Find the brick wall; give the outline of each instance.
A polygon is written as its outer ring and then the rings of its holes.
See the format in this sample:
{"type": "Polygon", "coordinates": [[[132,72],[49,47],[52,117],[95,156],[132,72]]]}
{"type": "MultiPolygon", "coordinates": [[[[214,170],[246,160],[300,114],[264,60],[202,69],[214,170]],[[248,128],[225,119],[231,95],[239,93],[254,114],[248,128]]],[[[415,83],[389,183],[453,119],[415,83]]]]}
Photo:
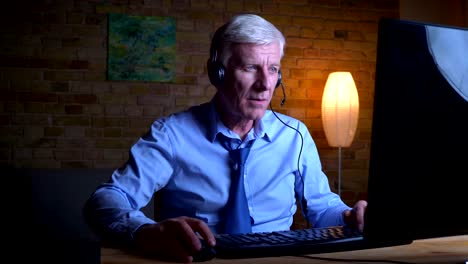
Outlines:
{"type": "Polygon", "coordinates": [[[14,6],[4,6],[0,26],[1,37],[0,52],[0,86],[1,92],[0,113],[0,162],[2,166],[38,168],[115,168],[126,160],[129,147],[145,132],[154,119],[211,99],[215,91],[208,81],[205,67],[211,34],[234,13],[250,12],[262,15],[280,28],[288,40],[282,71],[287,97],[286,104],[280,109],[281,91],[276,93],[273,103],[275,109],[304,121],[316,141],[325,171],[335,189],[337,185],[337,149],[328,146],[322,128],[320,113],[322,92],[328,73],[337,70],[350,71],[354,76],[360,98],[360,117],[355,139],[351,147],[343,149],[342,174],[343,198],[352,201],[365,195],[367,177],[377,41],[377,23],[380,17],[399,17],[399,0],[281,0],[259,1],[168,0],[58,1],[48,0],[20,1],[14,6]],[[176,18],[177,28],[176,78],[174,83],[106,81],[107,13],[123,13],[146,16],[170,16],[176,18]]]}

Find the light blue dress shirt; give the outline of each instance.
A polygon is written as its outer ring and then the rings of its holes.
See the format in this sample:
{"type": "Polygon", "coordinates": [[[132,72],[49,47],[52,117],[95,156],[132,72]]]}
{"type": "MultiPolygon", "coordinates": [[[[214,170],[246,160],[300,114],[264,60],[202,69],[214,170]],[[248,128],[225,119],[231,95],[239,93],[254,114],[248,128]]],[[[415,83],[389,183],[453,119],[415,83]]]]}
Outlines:
{"type": "Polygon", "coordinates": [[[343,211],[350,208],[344,204],[338,195],[330,191],[328,180],[322,169],[316,146],[306,126],[299,120],[277,113],[280,119],[291,127],[284,125],[270,110],[258,121],[242,143],[238,135],[223,125],[218,116],[212,101],[155,121],[147,134],[143,136],[131,147],[128,162],[122,167],[115,170],[109,182],[101,185],[89,199],[85,208],[85,215],[88,222],[99,235],[117,237],[128,241],[132,239],[134,233],[141,225],[156,222],[143,214],[140,209],[149,203],[155,192],[159,192],[161,201],[159,213],[162,219],[180,216],[188,216],[202,219],[216,233],[222,221],[221,212],[228,199],[230,180],[230,168],[228,152],[222,145],[219,133],[223,134],[243,145],[252,139],[256,140],[246,162],[244,181],[250,214],[254,222],[252,228],[253,232],[289,230],[296,210],[296,197],[302,197],[302,210],[304,215],[313,226],[344,225],[343,211]]]}

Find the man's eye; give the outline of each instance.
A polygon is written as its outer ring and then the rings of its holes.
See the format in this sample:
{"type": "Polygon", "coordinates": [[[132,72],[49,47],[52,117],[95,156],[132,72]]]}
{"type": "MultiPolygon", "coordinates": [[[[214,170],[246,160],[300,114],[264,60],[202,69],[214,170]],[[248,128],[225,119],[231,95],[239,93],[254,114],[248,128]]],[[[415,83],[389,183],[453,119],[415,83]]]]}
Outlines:
{"type": "Polygon", "coordinates": [[[245,66],[245,69],[248,71],[252,71],[256,70],[256,67],[252,65],[247,65],[249,66],[245,66]]]}
{"type": "Polygon", "coordinates": [[[271,67],[270,70],[270,72],[275,73],[279,72],[279,68],[275,67],[271,67]]]}

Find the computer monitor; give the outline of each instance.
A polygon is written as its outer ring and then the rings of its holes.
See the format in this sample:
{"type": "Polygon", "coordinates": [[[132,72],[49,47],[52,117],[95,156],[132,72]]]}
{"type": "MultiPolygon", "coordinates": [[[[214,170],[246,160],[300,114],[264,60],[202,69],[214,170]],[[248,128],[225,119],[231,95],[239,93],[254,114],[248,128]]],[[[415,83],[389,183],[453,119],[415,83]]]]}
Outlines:
{"type": "Polygon", "coordinates": [[[382,19],[379,25],[375,88],[368,188],[368,216],[379,221],[370,221],[365,231],[373,239],[385,241],[405,239],[409,240],[463,234],[468,234],[468,29],[456,27],[395,19],[382,19]]]}

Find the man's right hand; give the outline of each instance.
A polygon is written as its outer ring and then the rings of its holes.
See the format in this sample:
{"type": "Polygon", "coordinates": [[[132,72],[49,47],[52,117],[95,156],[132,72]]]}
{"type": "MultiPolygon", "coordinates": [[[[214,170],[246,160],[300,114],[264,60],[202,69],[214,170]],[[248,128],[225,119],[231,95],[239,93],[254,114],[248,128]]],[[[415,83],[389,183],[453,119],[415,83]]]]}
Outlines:
{"type": "Polygon", "coordinates": [[[199,219],[187,217],[178,217],[169,219],[153,224],[142,225],[135,234],[135,244],[137,249],[147,254],[155,255],[159,258],[166,260],[180,262],[189,263],[193,261],[193,255],[199,251],[202,246],[199,237],[196,232],[207,241],[208,245],[214,246],[216,242],[213,234],[205,222],[199,219]]]}

